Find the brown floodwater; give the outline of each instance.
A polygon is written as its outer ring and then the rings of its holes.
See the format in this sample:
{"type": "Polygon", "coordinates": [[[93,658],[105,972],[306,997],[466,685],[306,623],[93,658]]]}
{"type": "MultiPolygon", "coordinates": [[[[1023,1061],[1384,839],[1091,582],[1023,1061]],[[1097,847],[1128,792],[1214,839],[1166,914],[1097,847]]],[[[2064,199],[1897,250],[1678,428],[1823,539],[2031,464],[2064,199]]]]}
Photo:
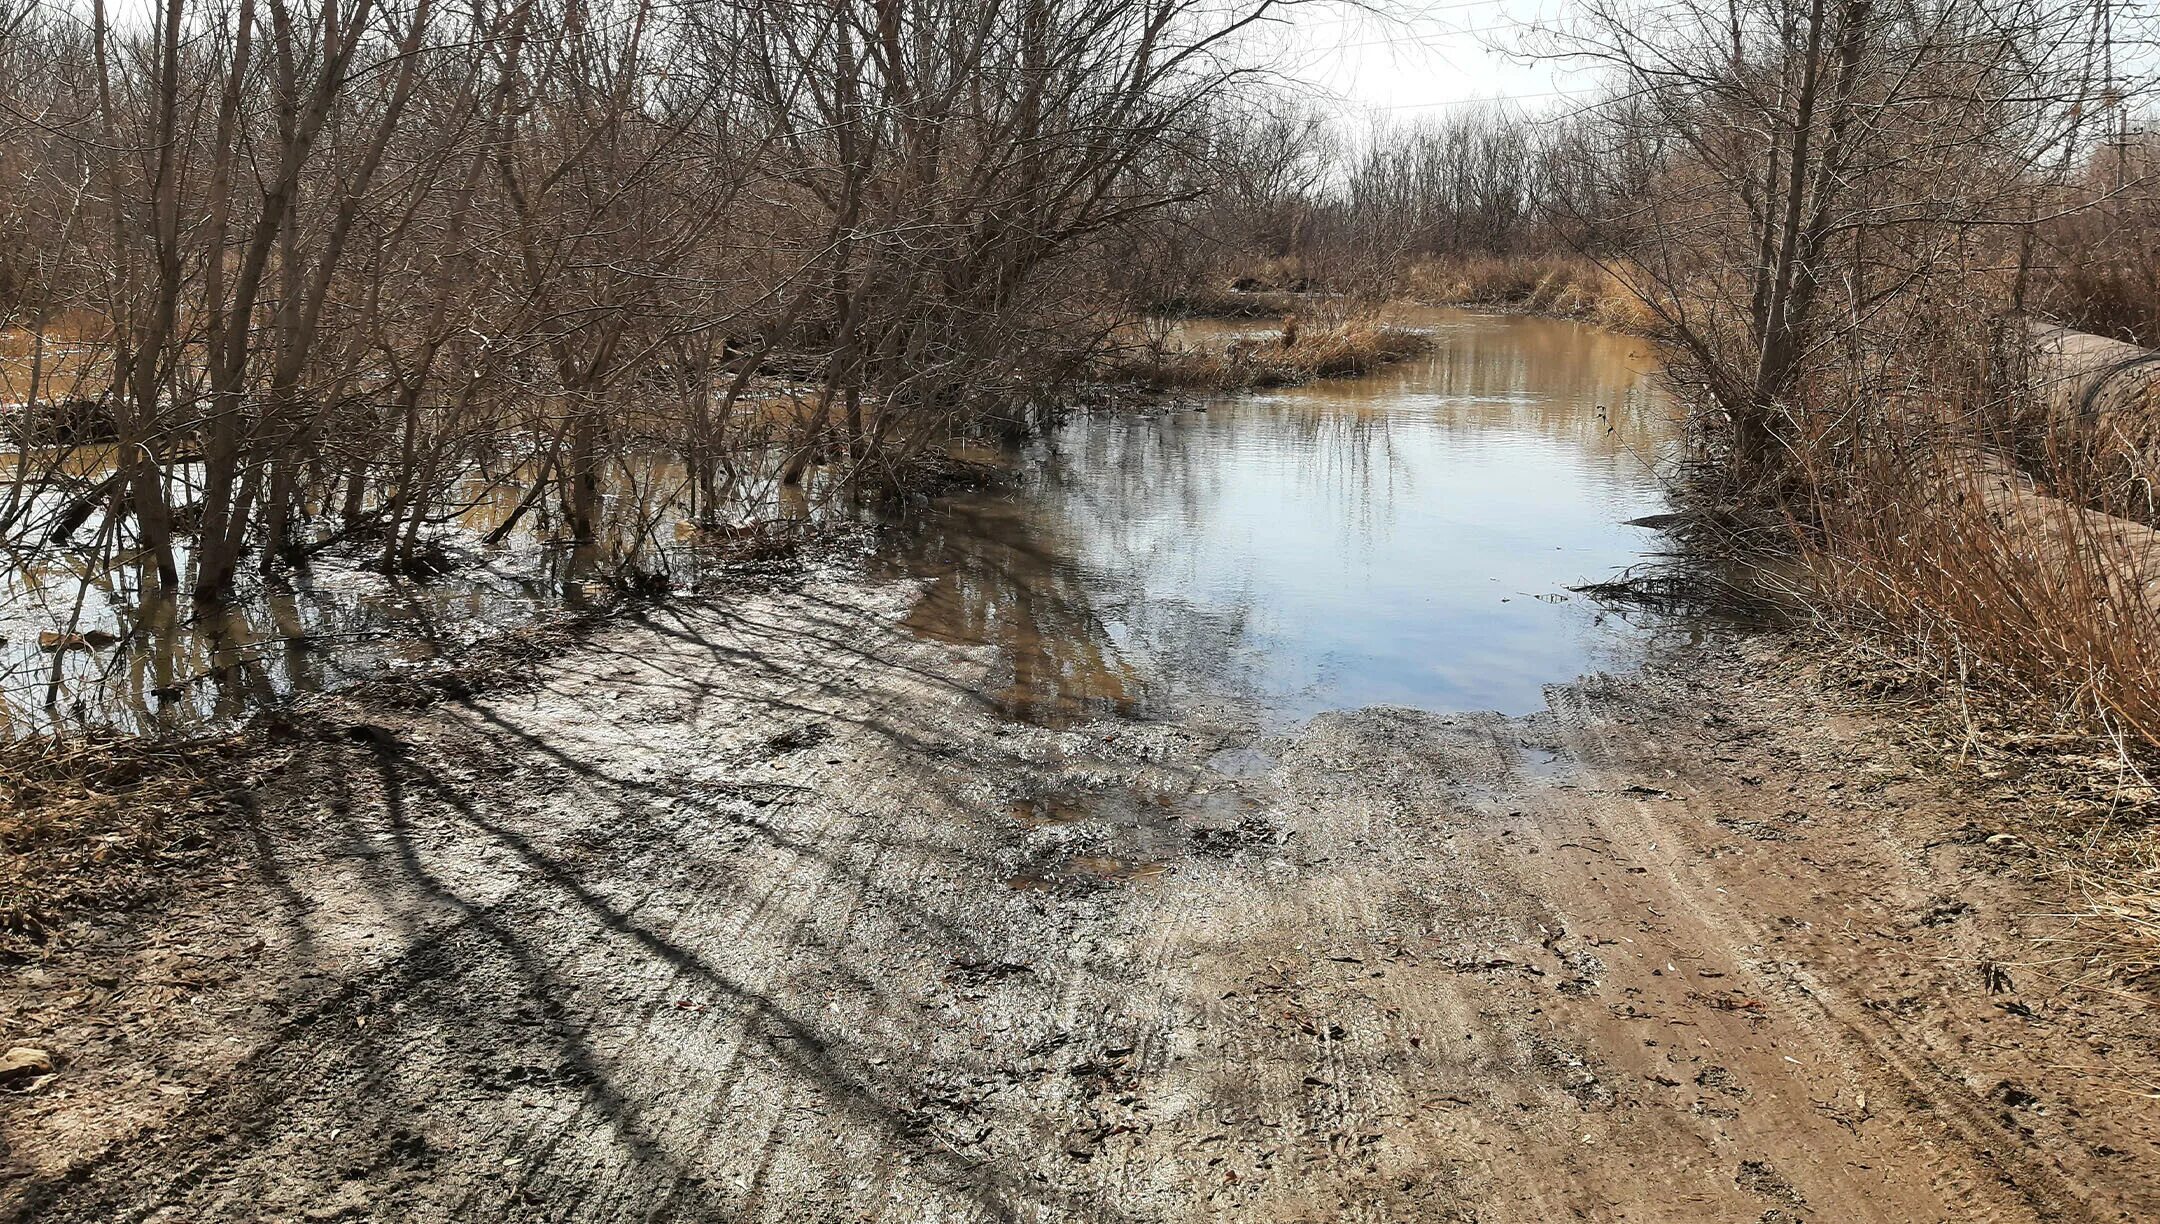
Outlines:
{"type": "MultiPolygon", "coordinates": [[[[1642,628],[1568,590],[1639,563],[1660,538],[1623,522],[1663,508],[1654,468],[1675,435],[1672,407],[1647,374],[1649,355],[1633,340],[1574,323],[1439,310],[1407,312],[1396,321],[1432,331],[1432,352],[1368,376],[1138,412],[1076,411],[1011,456],[1013,479],[887,522],[874,568],[925,585],[909,626],[930,637],[995,648],[991,697],[1016,718],[1054,723],[1167,709],[1190,697],[1234,696],[1286,721],[1326,709],[1381,704],[1518,713],[1543,706],[1542,686],[1629,662],[1642,628]]],[[[301,692],[330,688],[596,596],[590,559],[526,533],[500,549],[478,548],[476,539],[506,510],[513,493],[484,498],[444,533],[462,565],[433,581],[388,577],[331,557],[211,618],[141,608],[127,570],[91,574],[63,555],[12,564],[0,604],[0,734],[85,724],[151,731],[229,722],[301,692]],[[117,632],[120,644],[50,652],[38,635],[66,627],[117,632]]],[[[615,500],[623,517],[661,524],[652,543],[679,579],[697,575],[701,555],[671,529],[666,459],[654,458],[615,500]]],[[[1206,345],[1269,326],[1184,324],[1182,340],[1206,345]]],[[[1053,824],[1061,815],[1047,807],[1015,818],[1053,824]]]]}

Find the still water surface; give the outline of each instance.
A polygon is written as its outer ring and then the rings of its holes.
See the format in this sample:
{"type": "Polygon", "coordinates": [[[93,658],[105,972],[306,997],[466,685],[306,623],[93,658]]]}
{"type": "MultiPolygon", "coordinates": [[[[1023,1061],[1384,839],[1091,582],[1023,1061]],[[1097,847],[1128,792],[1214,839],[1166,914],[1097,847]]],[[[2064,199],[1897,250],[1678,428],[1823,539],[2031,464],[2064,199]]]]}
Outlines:
{"type": "MultiPolygon", "coordinates": [[[[1611,576],[1659,545],[1655,534],[1622,523],[1662,507],[1651,467],[1672,436],[1672,410],[1645,372],[1649,357],[1631,340],[1568,322],[1421,310],[1397,321],[1433,331],[1433,352],[1369,376],[1155,411],[1077,413],[1018,456],[1014,483],[949,499],[883,533],[882,575],[928,581],[909,625],[928,636],[997,646],[996,698],[1017,717],[1062,722],[1110,711],[1142,712],[1198,694],[1246,697],[1279,719],[1378,703],[1519,713],[1542,707],[1542,686],[1627,661],[1638,632],[1566,588],[1611,576]]],[[[326,564],[220,617],[158,632],[119,589],[88,588],[60,561],[17,569],[0,624],[0,728],[17,735],[61,720],[144,730],[227,722],[298,692],[330,687],[578,599],[585,586],[556,553],[529,539],[432,582],[409,582],[326,564]],[[38,647],[36,629],[71,622],[131,639],[117,649],[55,655],[38,647]]],[[[1237,328],[1189,325],[1188,340],[1222,344],[1237,328]]],[[[694,577],[697,557],[678,556],[670,568],[694,577]]]]}
{"type": "Polygon", "coordinates": [[[1376,704],[1521,713],[1544,707],[1543,686],[1624,662],[1637,630],[1567,588],[1612,577],[1659,545],[1656,535],[1623,522],[1664,508],[1653,466],[1674,435],[1672,406],[1647,374],[1648,354],[1626,337],[1553,320],[1424,310],[1401,321],[1433,330],[1433,352],[1367,377],[1205,402],[1198,410],[1076,416],[1034,449],[1020,489],[952,499],[915,534],[894,568],[936,578],[913,623],[925,633],[999,645],[1007,670],[1000,696],[1019,715],[1056,720],[1212,691],[1251,697],[1280,719],[1376,704]]]}

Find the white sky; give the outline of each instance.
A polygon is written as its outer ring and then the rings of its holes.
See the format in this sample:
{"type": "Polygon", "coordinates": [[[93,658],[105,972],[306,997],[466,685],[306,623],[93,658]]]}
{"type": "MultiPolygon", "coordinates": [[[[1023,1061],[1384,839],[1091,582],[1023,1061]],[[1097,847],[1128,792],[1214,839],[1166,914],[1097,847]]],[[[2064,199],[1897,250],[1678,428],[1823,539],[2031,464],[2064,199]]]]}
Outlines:
{"type": "Polygon", "coordinates": [[[1550,24],[1568,14],[1567,0],[1402,0],[1385,15],[1338,0],[1312,0],[1295,8],[1280,38],[1279,71],[1315,105],[1352,120],[1363,118],[1412,119],[1476,101],[1510,97],[1531,111],[1565,107],[1595,83],[1587,70],[1518,55],[1527,28],[1541,20],[1550,24]]]}
{"type": "MultiPolygon", "coordinates": [[[[1507,97],[1530,112],[1563,110],[1596,95],[1597,74],[1591,66],[1534,59],[1522,53],[1526,34],[1541,21],[1548,27],[1568,21],[1575,0],[1295,0],[1280,11],[1285,15],[1271,45],[1279,49],[1276,68],[1310,102],[1346,119],[1412,119],[1475,102],[1507,97]]],[[[2146,90],[2160,84],[2160,45],[2124,37],[2116,47],[2116,71],[2146,90]]],[[[2124,0],[2116,5],[2118,31],[2129,31],[2152,19],[2154,0],[2124,0]]],[[[2158,88],[2141,101],[2147,114],[2160,107],[2158,88]]]]}

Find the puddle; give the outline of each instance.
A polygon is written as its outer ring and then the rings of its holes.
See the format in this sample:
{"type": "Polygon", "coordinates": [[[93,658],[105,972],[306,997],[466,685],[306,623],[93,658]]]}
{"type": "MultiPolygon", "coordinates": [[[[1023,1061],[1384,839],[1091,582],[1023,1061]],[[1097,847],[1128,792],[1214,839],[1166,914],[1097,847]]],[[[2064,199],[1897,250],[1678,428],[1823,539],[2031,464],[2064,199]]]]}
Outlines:
{"type": "Polygon", "coordinates": [[[1100,790],[1079,790],[1048,796],[1023,797],[1008,803],[1008,814],[1021,827],[1033,829],[1092,822],[1115,828],[1160,829],[1180,821],[1205,822],[1237,819],[1254,809],[1255,800],[1231,787],[1205,787],[1182,792],[1113,786],[1100,790]]]}
{"type": "MultiPolygon", "coordinates": [[[[1433,331],[1433,353],[1367,377],[1203,403],[1198,410],[1074,416],[1020,457],[1018,485],[945,501],[885,559],[897,574],[931,579],[908,624],[927,636],[996,648],[990,696],[1008,717],[1059,727],[1098,717],[1173,712],[1183,700],[1232,698],[1278,729],[1322,711],[1380,705],[1526,715],[1546,709],[1545,689],[1598,670],[1628,670],[1659,619],[1612,609],[1571,591],[1640,563],[1663,539],[1634,521],[1665,509],[1654,469],[1673,440],[1674,409],[1647,373],[1648,356],[1629,339],[1565,322],[1429,310],[1405,320],[1433,331]]],[[[1100,791],[1018,800],[1010,812],[1043,857],[1011,887],[1052,893],[1155,878],[1158,858],[1276,855],[1292,835],[1254,799],[1276,762],[1253,747],[1229,747],[1207,759],[1218,786],[1177,796],[1100,791]]],[[[1524,774],[1555,779],[1570,767],[1559,746],[1527,740],[1515,745],[1524,774]]],[[[1253,331],[1242,324],[1186,324],[1190,337],[1253,331]]]]}
{"type": "Polygon", "coordinates": [[[1525,742],[1518,745],[1517,767],[1526,778],[1548,781],[1558,778],[1568,771],[1569,763],[1565,753],[1558,748],[1534,743],[1525,742]]]}
{"type": "Polygon", "coordinates": [[[1093,805],[1085,799],[1074,797],[1034,798],[1013,801],[1008,808],[1008,813],[1022,828],[1033,829],[1079,822],[1090,818],[1093,812],[1093,805]]]}
{"type": "Polygon", "coordinates": [[[1234,854],[1245,848],[1278,843],[1277,831],[1264,817],[1261,802],[1232,785],[1200,786],[1187,790],[1111,785],[1100,788],[1016,799],[1007,805],[1007,814],[1023,832],[1029,866],[1006,882],[1021,891],[1055,891],[1070,887],[1153,879],[1164,873],[1164,864],[1191,852],[1234,854]]]}
{"type": "Polygon", "coordinates": [[[1212,771],[1227,778],[1242,780],[1251,780],[1264,777],[1274,769],[1276,763],[1274,757],[1251,747],[1236,747],[1221,750],[1211,755],[1206,763],[1212,771]]]}
{"type": "MultiPolygon", "coordinates": [[[[1662,544],[1656,532],[1625,524],[1666,508],[1652,467],[1675,439],[1673,407],[1648,374],[1648,352],[1631,339],[1568,322],[1437,310],[1410,312],[1402,321],[1433,332],[1433,352],[1369,376],[1204,402],[1204,411],[1077,414],[1027,450],[1016,487],[954,497],[929,513],[886,560],[893,571],[932,580],[909,625],[930,637],[996,646],[1000,669],[990,695],[1010,717],[1052,725],[1167,708],[1184,696],[1234,696],[1286,724],[1325,710],[1387,704],[1520,715],[1544,708],[1544,686],[1630,665],[1641,635],[1633,617],[1570,592],[1570,587],[1611,578],[1662,544]]],[[[1260,761],[1226,759],[1227,771],[1264,770],[1260,761]]]]}
{"type": "MultiPolygon", "coordinates": [[[[384,574],[373,567],[381,545],[352,542],[270,578],[249,567],[236,603],[212,609],[144,597],[155,581],[146,567],[123,558],[93,565],[81,554],[55,551],[0,571],[0,737],[83,724],[139,733],[227,725],[302,693],[331,689],[402,664],[423,661],[557,609],[591,607],[614,597],[598,578],[638,525],[670,517],[684,481],[679,464],[662,452],[642,452],[618,465],[608,495],[602,545],[575,546],[562,539],[546,507],[529,515],[497,546],[482,539],[510,517],[526,477],[519,473],[496,484],[471,475],[464,512],[424,536],[446,571],[435,578],[384,574]],[[87,640],[81,647],[54,651],[47,644],[71,625],[87,640]]],[[[679,585],[694,585],[722,555],[742,552],[739,540],[717,546],[669,534],[635,547],[645,565],[665,569],[679,585]]],[[[185,573],[189,559],[183,536],[178,558],[185,573]]]]}
{"type": "Polygon", "coordinates": [[[1099,856],[1081,856],[1068,860],[1066,865],[1069,869],[1102,879],[1121,882],[1125,881],[1153,879],[1162,875],[1166,869],[1164,863],[1134,862],[1116,858],[1099,856]]]}

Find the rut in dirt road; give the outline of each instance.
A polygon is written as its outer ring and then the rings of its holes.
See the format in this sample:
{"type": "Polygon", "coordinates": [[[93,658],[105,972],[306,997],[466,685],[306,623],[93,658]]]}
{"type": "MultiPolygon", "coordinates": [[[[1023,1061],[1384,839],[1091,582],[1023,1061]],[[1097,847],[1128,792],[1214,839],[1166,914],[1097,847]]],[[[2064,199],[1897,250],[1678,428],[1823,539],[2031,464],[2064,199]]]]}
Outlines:
{"type": "Polygon", "coordinates": [[[33,1005],[75,1054],[68,1096],[26,1099],[9,1124],[17,1220],[1180,1220],[2103,1220],[2155,1214],[2153,1105],[2109,1096],[2060,1068],[2135,1075],[2154,1066],[2151,1036],[2075,999],[1993,998],[1956,980],[2008,931],[2020,888],[1981,845],[1928,841],[1935,794],[1866,737],[1790,696],[1772,704],[1699,659],[1693,677],[1556,688],[1550,713],[1525,719],[1383,710],[1328,715],[1272,738],[1231,705],[1150,722],[1008,723],[983,694],[990,661],[901,631],[911,590],[811,589],[625,623],[516,688],[425,711],[348,708],[341,728],[300,744],[258,795],[252,846],[223,883],[143,934],[119,990],[33,1005]],[[141,983],[186,963],[196,977],[185,1008],[127,1015],[141,983]],[[1735,712],[1704,726],[1706,700],[1735,712]]]}

